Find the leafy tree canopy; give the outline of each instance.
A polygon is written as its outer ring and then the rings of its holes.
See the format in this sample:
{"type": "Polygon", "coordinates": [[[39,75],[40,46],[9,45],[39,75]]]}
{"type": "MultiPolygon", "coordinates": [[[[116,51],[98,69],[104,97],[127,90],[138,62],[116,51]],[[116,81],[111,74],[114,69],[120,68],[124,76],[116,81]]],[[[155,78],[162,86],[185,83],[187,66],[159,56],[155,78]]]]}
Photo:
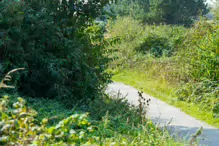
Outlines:
{"type": "Polygon", "coordinates": [[[130,15],[135,18],[141,20],[146,23],[160,23],[164,22],[168,24],[182,24],[189,25],[195,17],[202,14],[206,14],[208,11],[207,7],[206,0],[119,0],[121,1],[117,1],[117,3],[112,5],[112,10],[117,14],[121,16],[125,16],[130,15]]]}
{"type": "Polygon", "coordinates": [[[80,0],[39,0],[22,0],[20,1],[12,0],[10,1],[0,1],[0,32],[1,36],[0,43],[0,64],[2,64],[3,73],[15,68],[22,67],[26,68],[26,71],[16,78],[14,82],[17,83],[20,92],[33,97],[47,97],[52,98],[57,97],[71,104],[70,100],[79,100],[89,98],[94,99],[103,87],[103,86],[109,79],[108,74],[104,72],[108,58],[102,55],[105,53],[103,37],[103,30],[98,26],[94,24],[94,19],[98,16],[102,15],[102,8],[109,1],[97,0],[82,1],[80,0]]]}

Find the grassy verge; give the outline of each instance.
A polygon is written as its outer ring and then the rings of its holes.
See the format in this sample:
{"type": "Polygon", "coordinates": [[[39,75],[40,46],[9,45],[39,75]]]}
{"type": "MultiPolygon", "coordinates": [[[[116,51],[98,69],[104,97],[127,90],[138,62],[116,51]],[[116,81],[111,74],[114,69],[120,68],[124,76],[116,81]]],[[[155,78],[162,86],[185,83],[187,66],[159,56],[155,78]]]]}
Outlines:
{"type": "Polygon", "coordinates": [[[176,89],[178,87],[174,87],[166,83],[162,83],[158,81],[149,79],[144,75],[143,74],[136,71],[130,70],[124,70],[118,73],[117,73],[113,76],[113,80],[118,82],[122,82],[126,84],[130,85],[136,88],[145,92],[150,95],[158,98],[162,100],[171,105],[173,105],[179,108],[186,113],[213,126],[219,128],[219,119],[216,119],[212,117],[213,113],[205,110],[203,109],[198,105],[193,104],[177,100],[172,94],[176,89]]]}

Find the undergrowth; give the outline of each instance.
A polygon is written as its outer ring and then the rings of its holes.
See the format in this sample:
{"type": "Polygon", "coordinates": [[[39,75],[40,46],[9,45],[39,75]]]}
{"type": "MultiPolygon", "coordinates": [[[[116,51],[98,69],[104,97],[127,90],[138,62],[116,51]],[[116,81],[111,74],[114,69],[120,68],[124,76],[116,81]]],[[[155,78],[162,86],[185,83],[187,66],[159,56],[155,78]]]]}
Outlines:
{"type": "MultiPolygon", "coordinates": [[[[160,145],[164,146],[169,145],[184,145],[183,142],[177,142],[169,135],[167,131],[161,131],[149,120],[145,118],[146,111],[146,107],[149,101],[146,102],[140,91],[139,94],[139,106],[135,106],[131,104],[123,97],[119,93],[115,94],[111,94],[111,97],[105,95],[104,97],[96,99],[88,105],[81,104],[72,109],[70,109],[60,101],[53,99],[39,99],[26,97],[26,100],[15,95],[11,97],[4,95],[0,100],[0,144],[4,145],[77,145],[143,145],[147,146],[149,145],[160,145]]],[[[10,71],[0,84],[0,89],[4,88],[7,86],[3,81],[11,80],[10,71]]]]}
{"type": "MultiPolygon", "coordinates": [[[[69,109],[67,110],[61,106],[60,107],[61,111],[58,110],[52,114],[50,118],[46,116],[42,119],[38,119],[38,112],[42,106],[33,110],[25,100],[19,97],[16,102],[12,104],[8,101],[11,99],[7,96],[4,96],[1,100],[0,104],[1,112],[1,125],[0,143],[4,145],[28,145],[32,144],[39,145],[78,145],[143,145],[164,145],[162,146],[171,145],[183,145],[182,143],[176,142],[170,137],[167,131],[161,131],[148,120],[141,124],[141,118],[137,117],[135,108],[130,108],[128,104],[121,99],[104,98],[95,101],[91,106],[90,111],[94,111],[89,114],[81,111],[81,112],[72,111],[72,113],[69,113],[69,109]],[[66,114],[57,122],[54,117],[60,117],[57,113],[66,114]],[[107,109],[101,111],[102,107],[107,109]],[[98,105],[102,105],[99,108],[98,105]]],[[[47,105],[54,106],[54,109],[57,108],[55,103],[48,101],[47,105]]],[[[44,115],[47,115],[48,111],[44,111],[44,115]]]]}

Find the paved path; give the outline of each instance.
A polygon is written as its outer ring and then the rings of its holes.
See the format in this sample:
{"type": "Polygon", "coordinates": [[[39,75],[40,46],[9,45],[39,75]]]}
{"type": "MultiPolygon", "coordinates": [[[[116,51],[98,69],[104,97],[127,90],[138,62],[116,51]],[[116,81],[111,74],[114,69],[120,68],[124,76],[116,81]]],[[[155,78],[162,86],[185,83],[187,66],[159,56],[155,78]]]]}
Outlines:
{"type": "MultiPolygon", "coordinates": [[[[188,140],[192,134],[196,133],[196,131],[202,127],[203,127],[203,132],[201,136],[200,137],[200,145],[217,146],[219,146],[219,130],[203,122],[199,121],[192,117],[186,114],[179,109],[175,107],[171,106],[166,103],[148,95],[144,94],[143,95],[144,97],[152,99],[151,100],[147,115],[155,124],[159,124],[160,128],[161,127],[167,126],[168,129],[173,136],[177,134],[181,139],[188,140]]],[[[138,104],[138,94],[136,89],[130,86],[125,85],[122,83],[113,83],[108,86],[107,93],[111,94],[115,94],[115,92],[119,92],[125,96],[127,94],[126,98],[131,102],[136,105],[138,104]]]]}

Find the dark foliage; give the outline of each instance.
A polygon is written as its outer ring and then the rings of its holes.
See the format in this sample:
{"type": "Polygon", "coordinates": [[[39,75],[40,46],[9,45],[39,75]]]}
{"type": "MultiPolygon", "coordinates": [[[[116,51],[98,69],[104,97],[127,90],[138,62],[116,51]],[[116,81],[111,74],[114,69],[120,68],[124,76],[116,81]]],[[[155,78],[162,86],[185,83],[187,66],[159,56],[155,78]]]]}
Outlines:
{"type": "Polygon", "coordinates": [[[155,56],[156,57],[160,57],[164,55],[166,56],[170,56],[172,54],[172,50],[173,50],[171,45],[170,44],[168,39],[166,38],[154,35],[155,36],[149,36],[144,39],[142,44],[140,44],[140,46],[136,48],[136,50],[142,53],[145,53],[143,54],[149,53],[155,56]]]}
{"type": "Polygon", "coordinates": [[[42,1],[32,0],[25,0],[20,2],[13,1],[7,2],[0,2],[0,31],[1,33],[0,46],[1,65],[2,64],[4,73],[14,68],[21,67],[25,67],[26,71],[19,77],[17,77],[15,81],[19,87],[19,91],[28,95],[36,97],[47,97],[51,98],[58,97],[67,101],[75,100],[91,98],[94,99],[104,86],[103,85],[109,81],[109,75],[104,72],[108,59],[103,56],[104,52],[104,48],[103,33],[101,28],[94,25],[93,21],[96,16],[101,15],[101,10],[105,3],[100,0],[92,0],[86,3],[83,3],[79,1],[70,1],[68,2],[65,0],[61,2],[58,0],[53,1],[47,0],[42,1]]]}

